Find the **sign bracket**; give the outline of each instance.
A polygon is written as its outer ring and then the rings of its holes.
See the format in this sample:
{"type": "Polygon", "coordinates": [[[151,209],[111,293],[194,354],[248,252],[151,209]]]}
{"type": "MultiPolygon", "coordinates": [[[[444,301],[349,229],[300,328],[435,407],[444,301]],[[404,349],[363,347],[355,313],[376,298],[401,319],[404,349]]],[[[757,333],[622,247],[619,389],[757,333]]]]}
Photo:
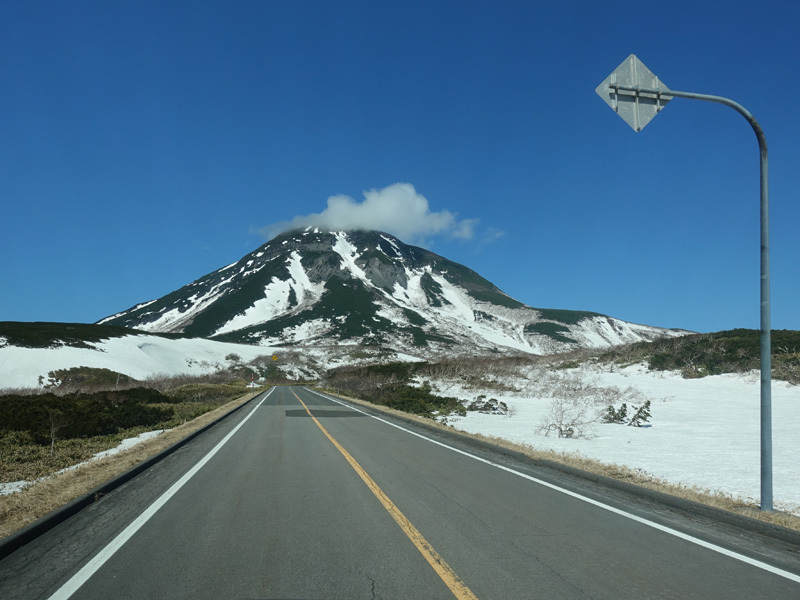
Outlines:
{"type": "Polygon", "coordinates": [[[715,102],[731,107],[745,117],[755,132],[759,144],[760,162],[760,224],[761,228],[760,269],[760,341],[761,405],[761,510],[773,511],[771,363],[770,284],[769,245],[768,160],[766,137],[760,125],[750,112],[733,100],[719,96],[671,90],[664,85],[635,55],[631,54],[606,80],[597,87],[596,92],[637,132],[641,131],[655,115],[659,113],[671,98],[683,98],[715,102]]]}

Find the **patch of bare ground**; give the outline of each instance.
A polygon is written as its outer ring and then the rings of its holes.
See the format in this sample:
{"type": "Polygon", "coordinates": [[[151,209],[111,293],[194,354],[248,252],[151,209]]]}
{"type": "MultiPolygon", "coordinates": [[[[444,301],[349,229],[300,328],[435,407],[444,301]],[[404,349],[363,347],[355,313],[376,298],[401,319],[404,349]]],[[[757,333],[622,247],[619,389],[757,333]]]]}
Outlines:
{"type": "MultiPolygon", "coordinates": [[[[371,409],[465,437],[479,440],[493,445],[520,453],[534,460],[555,463],[657,492],[708,506],[789,529],[800,531],[800,517],[781,511],[762,511],[757,504],[747,502],[729,495],[699,488],[671,483],[624,466],[604,463],[578,455],[569,453],[560,453],[536,449],[531,446],[519,444],[497,437],[471,433],[456,429],[452,426],[439,423],[431,419],[407,413],[346,396],[338,395],[343,399],[354,404],[364,406],[371,409]]],[[[326,390],[330,394],[336,396],[336,394],[326,390]]]]}
{"type": "Polygon", "coordinates": [[[0,497],[0,540],[42,517],[89,492],[164,450],[252,399],[254,394],[249,393],[155,437],[144,441],[122,452],[84,464],[72,470],[48,477],[18,492],[0,497]]]}

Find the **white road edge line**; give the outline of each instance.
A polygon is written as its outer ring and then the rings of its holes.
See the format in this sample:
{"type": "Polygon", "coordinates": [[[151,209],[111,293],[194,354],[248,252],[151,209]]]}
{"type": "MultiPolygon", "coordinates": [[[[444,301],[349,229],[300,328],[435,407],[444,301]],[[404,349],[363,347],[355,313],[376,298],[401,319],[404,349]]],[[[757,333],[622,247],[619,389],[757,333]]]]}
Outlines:
{"type": "Polygon", "coordinates": [[[276,389],[274,386],[250,413],[209,452],[132,522],[107,545],[52,595],[49,600],[65,600],[69,598],[109,559],[165,504],[214,456],[249,419],[275,389],[276,389]]]}
{"type": "Polygon", "coordinates": [[[750,565],[769,572],[789,580],[800,583],[800,575],[795,574],[689,535],[638,516],[602,503],[598,501],[515,470],[448,445],[361,410],[355,407],[309,388],[304,388],[325,398],[410,434],[452,451],[518,476],[561,493],[668,534],[750,565]]]}

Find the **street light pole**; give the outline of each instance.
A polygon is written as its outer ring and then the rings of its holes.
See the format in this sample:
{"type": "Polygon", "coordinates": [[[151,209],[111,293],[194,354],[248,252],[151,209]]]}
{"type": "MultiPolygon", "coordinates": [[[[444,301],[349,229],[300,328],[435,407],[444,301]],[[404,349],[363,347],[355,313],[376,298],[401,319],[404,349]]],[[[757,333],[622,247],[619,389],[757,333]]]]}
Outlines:
{"type": "Polygon", "coordinates": [[[673,98],[684,98],[715,102],[729,106],[745,117],[752,127],[757,137],[760,153],[760,268],[761,272],[760,299],[761,442],[761,511],[773,511],[771,373],[770,277],[769,254],[768,156],[766,138],[761,127],[751,113],[735,101],[718,96],[670,90],[642,64],[635,55],[631,55],[606,81],[598,87],[597,91],[622,118],[638,132],[673,98]],[[632,82],[636,84],[641,80],[647,81],[649,87],[626,84],[632,82]],[[626,104],[620,109],[618,101],[623,100],[626,104]]]}

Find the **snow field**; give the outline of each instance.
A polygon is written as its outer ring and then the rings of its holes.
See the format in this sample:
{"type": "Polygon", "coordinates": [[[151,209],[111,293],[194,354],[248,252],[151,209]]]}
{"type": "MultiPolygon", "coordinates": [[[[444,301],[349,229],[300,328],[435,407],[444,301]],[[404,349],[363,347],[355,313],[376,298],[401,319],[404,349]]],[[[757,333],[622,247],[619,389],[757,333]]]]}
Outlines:
{"type": "Polygon", "coordinates": [[[212,373],[229,365],[225,359],[228,354],[237,354],[245,363],[260,356],[273,354],[274,349],[262,346],[251,346],[218,342],[201,339],[169,339],[156,336],[139,335],[108,339],[95,344],[96,349],[68,347],[54,348],[23,348],[8,346],[0,348],[0,388],[39,388],[39,376],[43,377],[45,382],[50,371],[82,366],[110,369],[140,380],[155,376],[196,375],[212,373]]]}
{"type": "MultiPolygon", "coordinates": [[[[603,388],[631,389],[642,394],[640,402],[628,401],[629,415],[632,404],[652,400],[650,426],[639,428],[622,425],[595,423],[586,439],[567,439],[544,435],[537,430],[546,416],[553,397],[514,393],[479,392],[434,382],[439,393],[470,400],[481,394],[506,402],[511,410],[509,417],[471,412],[465,417],[448,417],[448,423],[464,431],[499,437],[540,450],[572,453],[607,464],[621,465],[668,482],[724,494],[758,504],[760,495],[760,385],[757,375],[723,375],[687,380],[674,373],[650,373],[642,366],[633,366],[613,372],[580,368],[581,376],[595,379],[603,388]]],[[[773,380],[772,393],[773,428],[773,495],[776,508],[800,515],[800,466],[796,440],[800,425],[800,387],[773,380]]]]}

